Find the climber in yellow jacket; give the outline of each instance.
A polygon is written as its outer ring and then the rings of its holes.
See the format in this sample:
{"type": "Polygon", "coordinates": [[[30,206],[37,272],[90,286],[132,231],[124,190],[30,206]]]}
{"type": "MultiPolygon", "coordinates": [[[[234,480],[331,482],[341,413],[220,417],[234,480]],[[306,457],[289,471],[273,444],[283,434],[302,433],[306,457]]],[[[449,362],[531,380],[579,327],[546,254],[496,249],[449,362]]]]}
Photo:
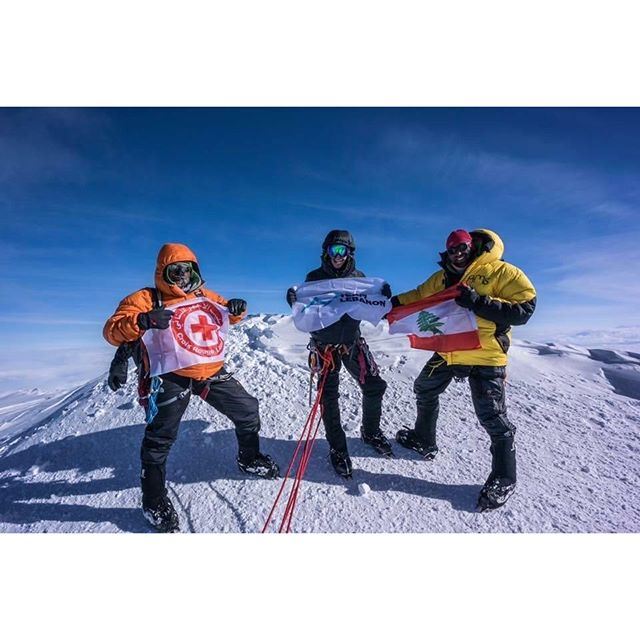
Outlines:
{"type": "Polygon", "coordinates": [[[438,451],[436,443],[436,426],[439,410],[439,398],[453,378],[468,378],[475,410],[479,420],[491,438],[492,470],[480,494],[478,508],[482,510],[495,508],[503,505],[516,488],[515,426],[508,420],[505,402],[505,380],[512,325],[524,325],[533,314],[536,304],[536,292],[531,282],[520,269],[502,260],[505,245],[494,231],[480,229],[470,232],[459,229],[450,234],[446,242],[446,251],[441,254],[440,269],[416,289],[394,296],[391,301],[394,306],[409,304],[456,285],[460,291],[456,301],[459,305],[472,311],[476,315],[481,347],[477,349],[434,354],[415,380],[414,389],[417,400],[417,417],[414,429],[402,429],[395,435],[399,444],[416,451],[430,461],[438,451]]]}

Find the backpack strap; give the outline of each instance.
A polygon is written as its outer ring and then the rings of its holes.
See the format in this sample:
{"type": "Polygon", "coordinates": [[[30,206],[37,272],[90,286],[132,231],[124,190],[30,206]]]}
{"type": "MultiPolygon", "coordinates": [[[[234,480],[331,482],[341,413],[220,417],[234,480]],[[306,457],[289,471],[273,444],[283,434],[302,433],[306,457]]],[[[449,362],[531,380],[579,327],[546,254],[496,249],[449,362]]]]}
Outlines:
{"type": "MultiPolygon", "coordinates": [[[[149,375],[150,368],[148,355],[141,339],[139,339],[130,344],[135,345],[135,352],[134,359],[138,367],[139,389],[139,402],[145,406],[142,402],[148,395],[149,375]]],[[[154,287],[147,287],[146,290],[151,294],[153,305],[153,309],[159,309],[162,305],[162,300],[161,293],[154,287]]]]}
{"type": "Polygon", "coordinates": [[[150,293],[152,297],[153,303],[153,309],[158,309],[162,307],[162,297],[160,293],[157,288],[153,287],[148,287],[147,289],[150,293]]]}

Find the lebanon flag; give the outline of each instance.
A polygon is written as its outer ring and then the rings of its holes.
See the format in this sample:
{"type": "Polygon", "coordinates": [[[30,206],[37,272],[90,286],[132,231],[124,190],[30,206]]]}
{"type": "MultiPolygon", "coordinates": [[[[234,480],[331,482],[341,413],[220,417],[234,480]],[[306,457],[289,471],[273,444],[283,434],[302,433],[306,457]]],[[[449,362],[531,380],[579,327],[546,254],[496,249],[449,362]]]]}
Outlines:
{"type": "Polygon", "coordinates": [[[411,304],[395,307],[387,316],[390,334],[409,334],[410,345],[414,348],[440,352],[448,352],[477,349],[481,347],[475,314],[469,310],[459,306],[454,300],[460,294],[456,285],[411,304]]]}

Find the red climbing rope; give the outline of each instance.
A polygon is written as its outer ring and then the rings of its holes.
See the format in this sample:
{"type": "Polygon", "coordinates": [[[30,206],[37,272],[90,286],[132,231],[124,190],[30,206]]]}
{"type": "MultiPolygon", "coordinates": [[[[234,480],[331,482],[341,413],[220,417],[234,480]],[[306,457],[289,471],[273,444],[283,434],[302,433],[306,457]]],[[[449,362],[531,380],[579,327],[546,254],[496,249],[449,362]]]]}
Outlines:
{"type": "Polygon", "coordinates": [[[310,459],[321,418],[321,400],[327,375],[334,366],[332,347],[328,347],[322,351],[318,351],[322,360],[322,368],[321,368],[317,395],[308,415],[294,453],[286,471],[280,488],[261,532],[266,532],[291,473],[296,463],[298,464],[281,522],[278,528],[278,533],[284,532],[289,533],[297,500],[299,489],[310,459]]]}
{"type": "Polygon", "coordinates": [[[315,441],[321,418],[320,403],[326,375],[321,378],[317,397],[314,406],[311,411],[308,421],[309,427],[307,440],[303,449],[301,459],[298,468],[285,510],[281,524],[278,531],[280,534],[284,528],[286,533],[290,532],[291,523],[298,495],[300,485],[303,477],[304,477],[315,441]]]}

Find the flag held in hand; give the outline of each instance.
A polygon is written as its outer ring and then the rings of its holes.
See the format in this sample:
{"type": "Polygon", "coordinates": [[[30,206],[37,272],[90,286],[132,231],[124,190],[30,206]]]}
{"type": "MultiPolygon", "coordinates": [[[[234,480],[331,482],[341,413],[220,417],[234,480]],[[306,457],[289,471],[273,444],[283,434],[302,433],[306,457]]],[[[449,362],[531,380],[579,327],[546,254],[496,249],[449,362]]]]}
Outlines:
{"type": "Polygon", "coordinates": [[[390,334],[408,334],[411,347],[431,351],[448,352],[477,349],[481,348],[475,313],[458,305],[454,300],[459,294],[458,288],[454,286],[411,304],[395,307],[387,316],[390,334]]]}

